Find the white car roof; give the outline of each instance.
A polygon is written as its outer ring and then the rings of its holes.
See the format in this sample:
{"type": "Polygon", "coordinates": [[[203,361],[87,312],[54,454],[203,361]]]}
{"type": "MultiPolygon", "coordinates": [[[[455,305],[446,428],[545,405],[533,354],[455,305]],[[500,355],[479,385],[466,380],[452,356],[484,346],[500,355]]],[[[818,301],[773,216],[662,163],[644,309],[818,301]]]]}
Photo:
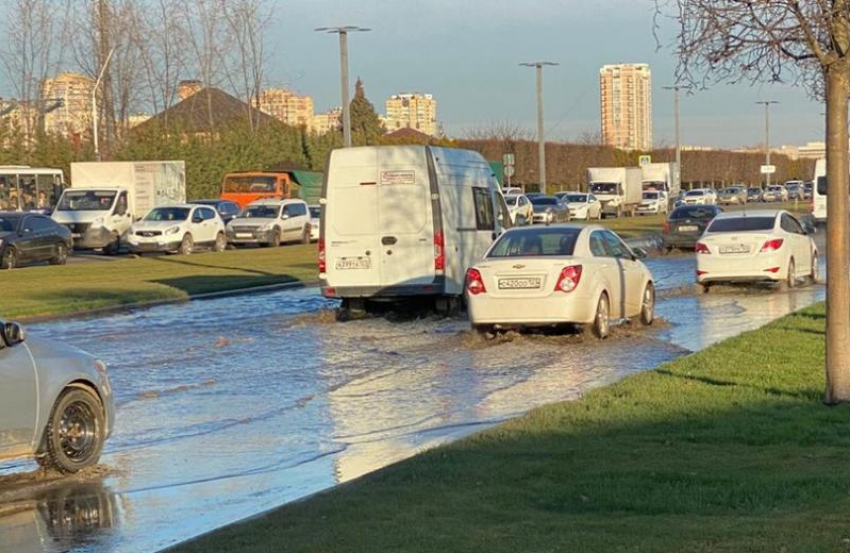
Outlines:
{"type": "Polygon", "coordinates": [[[783,213],[788,213],[784,210],[757,209],[753,210],[748,210],[725,212],[718,214],[715,219],[727,219],[749,217],[772,217],[774,218],[783,213]]]}
{"type": "Polygon", "coordinates": [[[300,199],[261,199],[250,203],[249,206],[254,205],[273,205],[278,206],[295,203],[307,203],[300,199]]]}
{"type": "Polygon", "coordinates": [[[171,205],[167,205],[157,206],[152,209],[160,209],[164,208],[166,209],[177,208],[194,209],[192,208],[206,207],[214,210],[214,207],[212,206],[200,204],[173,204],[171,205]]]}

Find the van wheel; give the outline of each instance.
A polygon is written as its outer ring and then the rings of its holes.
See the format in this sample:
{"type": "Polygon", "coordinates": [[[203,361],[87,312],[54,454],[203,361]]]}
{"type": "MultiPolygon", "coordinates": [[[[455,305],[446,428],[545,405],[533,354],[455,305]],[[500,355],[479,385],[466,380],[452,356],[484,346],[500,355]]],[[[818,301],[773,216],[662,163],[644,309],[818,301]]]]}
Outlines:
{"type": "Polygon", "coordinates": [[[454,297],[445,297],[435,299],[435,309],[437,313],[445,316],[449,316],[458,312],[460,308],[460,303],[458,298],[454,297]]]}
{"type": "Polygon", "coordinates": [[[601,340],[607,338],[610,332],[610,305],[607,293],[603,292],[599,299],[594,320],[590,328],[591,333],[597,338],[601,340]]]}
{"type": "Polygon", "coordinates": [[[3,253],[2,257],[0,259],[0,269],[13,269],[17,267],[18,261],[17,251],[11,246],[7,246],[3,253]]]}
{"type": "Polygon", "coordinates": [[[67,261],[68,255],[68,249],[65,243],[60,242],[55,245],[55,255],[48,261],[52,265],[65,265],[67,261]]]}
{"type": "Polygon", "coordinates": [[[81,388],[69,388],[60,395],[51,412],[45,434],[46,438],[46,451],[45,464],[65,474],[72,473],[93,465],[99,460],[104,441],[104,412],[100,403],[93,393],[81,388]]]}
{"type": "Polygon", "coordinates": [[[488,324],[472,324],[472,330],[480,335],[495,335],[496,333],[494,325],[488,324]]]}
{"type": "Polygon", "coordinates": [[[189,234],[185,234],[183,238],[180,245],[178,253],[182,255],[189,255],[193,253],[194,247],[193,237],[189,234]]]}
{"type": "Polygon", "coordinates": [[[103,253],[106,255],[112,256],[117,255],[120,249],[120,236],[116,233],[112,233],[112,241],[108,244],[102,249],[103,253]]]}
{"type": "Polygon", "coordinates": [[[336,313],[336,320],[339,322],[346,322],[348,321],[362,319],[366,317],[368,313],[365,299],[358,298],[352,299],[347,298],[342,300],[342,304],[336,313]]]}
{"type": "Polygon", "coordinates": [[[641,304],[641,309],[639,317],[641,324],[648,326],[652,324],[654,320],[655,296],[655,292],[653,284],[650,282],[646,284],[641,304]]]}

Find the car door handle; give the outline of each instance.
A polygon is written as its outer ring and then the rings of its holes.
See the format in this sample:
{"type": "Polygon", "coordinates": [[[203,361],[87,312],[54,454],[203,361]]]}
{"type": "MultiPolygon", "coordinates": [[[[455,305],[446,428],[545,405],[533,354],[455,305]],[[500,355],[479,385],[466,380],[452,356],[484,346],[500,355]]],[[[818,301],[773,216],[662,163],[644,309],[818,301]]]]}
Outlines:
{"type": "Polygon", "coordinates": [[[393,236],[383,236],[381,240],[382,244],[386,246],[395,245],[397,242],[397,238],[393,236]]]}

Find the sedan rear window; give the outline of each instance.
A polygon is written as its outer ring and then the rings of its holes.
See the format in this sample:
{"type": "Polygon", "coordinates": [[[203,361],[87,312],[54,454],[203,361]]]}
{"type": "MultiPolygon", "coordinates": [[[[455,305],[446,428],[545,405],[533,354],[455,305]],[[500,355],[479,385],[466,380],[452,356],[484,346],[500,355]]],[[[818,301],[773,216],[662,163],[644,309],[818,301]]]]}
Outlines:
{"type": "Polygon", "coordinates": [[[755,231],[765,231],[773,229],[775,225],[775,217],[736,217],[730,218],[717,219],[708,227],[707,232],[732,232],[755,231]]]}
{"type": "Polygon", "coordinates": [[[573,255],[577,238],[582,229],[577,228],[532,228],[507,232],[500,237],[486,257],[491,258],[522,257],[531,256],[568,256],[573,255]]]}
{"type": "Polygon", "coordinates": [[[686,193],[686,196],[692,196],[690,197],[697,196],[704,196],[705,192],[702,190],[691,190],[686,193]]]}
{"type": "Polygon", "coordinates": [[[674,210],[669,217],[670,220],[689,219],[709,219],[714,217],[720,212],[716,208],[700,206],[682,206],[674,210]]]}

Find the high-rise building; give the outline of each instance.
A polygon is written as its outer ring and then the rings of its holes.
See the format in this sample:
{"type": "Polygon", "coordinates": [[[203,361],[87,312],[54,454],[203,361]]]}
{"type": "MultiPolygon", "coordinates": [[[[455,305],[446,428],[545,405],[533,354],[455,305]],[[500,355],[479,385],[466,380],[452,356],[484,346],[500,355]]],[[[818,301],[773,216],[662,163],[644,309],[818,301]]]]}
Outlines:
{"type": "Polygon", "coordinates": [[[94,92],[94,80],[78,73],[65,72],[44,81],[42,89],[42,101],[45,105],[49,102],[59,102],[59,106],[46,112],[44,116],[45,132],[59,134],[65,136],[90,132],[92,108],[92,96],[94,92]]]}
{"type": "Polygon", "coordinates": [[[652,146],[651,72],[648,64],[619,64],[603,66],[600,70],[600,97],[602,136],[603,143],[626,150],[649,150],[652,146]]]}
{"type": "Polygon", "coordinates": [[[326,134],[332,130],[337,130],[341,128],[342,107],[336,107],[324,113],[313,115],[312,132],[318,135],[326,134]]]}
{"type": "Polygon", "coordinates": [[[438,133],[437,116],[437,103],[432,94],[410,93],[404,93],[391,96],[386,102],[386,131],[391,132],[404,128],[411,128],[423,133],[434,136],[438,133]]]}
{"type": "Polygon", "coordinates": [[[286,89],[272,88],[260,92],[259,105],[260,110],[291,126],[305,127],[308,131],[312,130],[314,115],[314,106],[313,99],[309,96],[302,96],[286,89]]]}

